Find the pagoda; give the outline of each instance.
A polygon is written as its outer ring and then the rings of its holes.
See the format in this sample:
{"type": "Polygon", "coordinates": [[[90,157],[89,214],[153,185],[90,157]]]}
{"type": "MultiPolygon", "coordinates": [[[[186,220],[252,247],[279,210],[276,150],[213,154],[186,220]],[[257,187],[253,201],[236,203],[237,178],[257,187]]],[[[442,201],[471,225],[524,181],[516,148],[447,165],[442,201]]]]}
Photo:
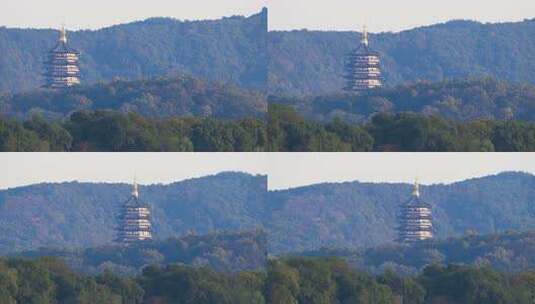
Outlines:
{"type": "Polygon", "coordinates": [[[370,49],[369,46],[368,33],[366,27],[364,27],[360,46],[350,53],[346,62],[346,72],[345,76],[346,82],[345,91],[356,93],[363,92],[372,89],[381,87],[383,83],[380,66],[380,58],[378,53],[370,49]]]}
{"type": "Polygon", "coordinates": [[[130,244],[136,242],[152,240],[151,215],[150,206],[139,199],[138,185],[134,181],[133,190],[130,197],[122,206],[117,218],[118,222],[117,233],[117,238],[115,241],[122,244],[130,244]]]}
{"type": "Polygon", "coordinates": [[[49,51],[45,65],[45,82],[44,87],[52,89],[61,89],[71,87],[80,84],[80,76],[79,61],[80,53],[76,50],[69,47],[67,43],[67,36],[65,28],[61,28],[59,38],[55,47],[49,51]]]}
{"type": "Polygon", "coordinates": [[[403,243],[412,243],[427,240],[433,238],[433,229],[431,209],[431,205],[422,201],[420,195],[419,184],[415,183],[412,195],[408,201],[401,206],[401,211],[399,215],[399,225],[398,229],[399,235],[398,242],[403,243]]]}

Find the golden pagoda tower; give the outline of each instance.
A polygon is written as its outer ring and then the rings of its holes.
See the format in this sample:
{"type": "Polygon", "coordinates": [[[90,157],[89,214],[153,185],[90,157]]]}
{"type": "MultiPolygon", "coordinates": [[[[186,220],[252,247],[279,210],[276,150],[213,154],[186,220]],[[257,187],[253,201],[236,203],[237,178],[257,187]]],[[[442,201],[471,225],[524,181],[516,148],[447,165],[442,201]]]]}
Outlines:
{"type": "Polygon", "coordinates": [[[55,47],[49,51],[45,65],[45,82],[44,87],[52,89],[59,89],[66,88],[80,84],[80,76],[79,61],[80,53],[76,50],[69,47],[67,43],[67,34],[65,28],[61,27],[60,33],[58,41],[55,47]]]}
{"type": "Polygon", "coordinates": [[[401,211],[399,217],[399,222],[398,233],[399,231],[398,241],[402,243],[412,243],[427,240],[433,238],[433,227],[432,220],[431,205],[421,200],[420,195],[420,191],[418,182],[416,182],[410,199],[401,206],[401,211]]]}
{"type": "Polygon", "coordinates": [[[130,197],[123,205],[117,217],[118,223],[116,243],[127,244],[136,242],[152,240],[152,236],[151,215],[150,206],[140,200],[138,186],[136,182],[134,182],[132,192],[130,197]]]}
{"type": "Polygon", "coordinates": [[[383,82],[381,74],[379,53],[374,51],[369,48],[369,41],[367,29],[364,26],[360,46],[350,53],[346,62],[346,75],[345,73],[346,85],[343,90],[350,92],[361,92],[380,87],[383,85],[383,82]]]}

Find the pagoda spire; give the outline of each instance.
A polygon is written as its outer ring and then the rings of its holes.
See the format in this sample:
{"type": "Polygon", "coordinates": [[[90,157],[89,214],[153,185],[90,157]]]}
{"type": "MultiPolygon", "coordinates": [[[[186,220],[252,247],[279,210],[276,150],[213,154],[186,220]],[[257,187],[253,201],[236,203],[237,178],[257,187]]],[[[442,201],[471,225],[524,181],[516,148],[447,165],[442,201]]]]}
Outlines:
{"type": "Polygon", "coordinates": [[[366,25],[363,26],[362,38],[361,43],[366,47],[368,47],[369,46],[368,33],[366,25]]]}
{"type": "Polygon", "coordinates": [[[121,244],[129,244],[142,241],[148,241],[152,239],[151,209],[149,205],[139,199],[139,192],[137,180],[134,177],[134,181],[131,195],[126,202],[124,202],[117,216],[117,237],[115,241],[121,244]]]}
{"type": "Polygon", "coordinates": [[[44,87],[51,89],[63,89],[80,84],[80,76],[79,59],[80,53],[76,50],[68,46],[67,41],[67,32],[64,25],[59,30],[59,34],[57,43],[53,49],[48,52],[46,61],[45,62],[45,69],[44,73],[45,79],[44,87]]]}
{"type": "Polygon", "coordinates": [[[418,198],[420,197],[420,189],[419,184],[417,179],[416,178],[414,185],[412,195],[418,198]]]}
{"type": "Polygon", "coordinates": [[[67,35],[66,30],[64,25],[63,24],[60,30],[59,42],[64,43],[66,44],[67,42],[67,35]]]}
{"type": "Polygon", "coordinates": [[[346,83],[344,90],[353,93],[360,93],[383,86],[383,80],[381,74],[380,61],[380,57],[378,53],[370,49],[369,44],[369,37],[367,27],[364,25],[362,33],[359,47],[349,53],[346,61],[345,72],[344,76],[346,83]]]}
{"type": "Polygon", "coordinates": [[[400,212],[398,216],[399,223],[398,230],[398,241],[402,243],[411,243],[428,240],[433,238],[433,225],[431,205],[421,200],[420,195],[419,182],[416,180],[412,194],[410,198],[405,203],[401,204],[400,212]]]}
{"type": "Polygon", "coordinates": [[[138,187],[137,180],[138,179],[134,178],[133,189],[131,194],[133,195],[131,196],[137,199],[139,198],[139,191],[138,187]]]}

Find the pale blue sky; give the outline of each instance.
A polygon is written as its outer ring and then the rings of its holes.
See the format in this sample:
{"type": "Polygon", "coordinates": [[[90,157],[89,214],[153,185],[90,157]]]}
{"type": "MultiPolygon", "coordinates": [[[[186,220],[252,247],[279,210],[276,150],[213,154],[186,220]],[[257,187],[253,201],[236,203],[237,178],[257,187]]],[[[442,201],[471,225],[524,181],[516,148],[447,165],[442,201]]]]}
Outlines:
{"type": "Polygon", "coordinates": [[[45,182],[81,181],[86,182],[121,182],[130,183],[136,174],[140,184],[166,183],[228,171],[235,171],[268,175],[268,189],[284,189],[326,182],[360,181],[365,182],[399,182],[412,183],[417,177],[422,184],[447,183],[494,174],[505,171],[521,171],[535,174],[535,153],[0,153],[0,189],[45,182]]]}
{"type": "Polygon", "coordinates": [[[375,0],[371,1],[353,0],[173,0],[8,0],[2,0],[0,7],[0,25],[15,27],[56,27],[63,22],[71,29],[95,28],[158,16],[165,16],[191,20],[204,19],[213,19],[231,15],[250,15],[259,11],[264,5],[270,8],[270,29],[298,29],[305,28],[312,29],[339,30],[360,29],[365,22],[372,31],[394,31],[456,19],[469,19],[487,22],[516,21],[535,17],[535,0],[375,0]]]}

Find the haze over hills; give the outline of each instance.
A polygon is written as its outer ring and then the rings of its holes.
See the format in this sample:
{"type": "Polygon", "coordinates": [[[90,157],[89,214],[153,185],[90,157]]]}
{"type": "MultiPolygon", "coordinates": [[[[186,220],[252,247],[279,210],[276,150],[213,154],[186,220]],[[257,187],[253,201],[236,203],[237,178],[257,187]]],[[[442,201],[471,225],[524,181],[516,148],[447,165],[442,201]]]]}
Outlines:
{"type": "MultiPolygon", "coordinates": [[[[411,184],[376,184],[362,183],[322,184],[282,191],[268,192],[266,177],[224,173],[218,175],[173,184],[141,187],[142,198],[151,203],[154,218],[155,236],[160,239],[183,234],[192,231],[203,234],[218,230],[243,230],[262,229],[267,233],[269,253],[293,252],[316,249],[323,247],[370,247],[390,242],[395,239],[396,215],[399,205],[407,200],[411,192],[411,184]]],[[[0,191],[0,229],[5,232],[0,236],[0,251],[4,253],[52,246],[92,247],[108,243],[113,239],[114,211],[127,197],[130,190],[128,185],[66,183],[62,184],[45,184],[0,191]]],[[[443,238],[463,235],[468,231],[484,234],[503,232],[509,229],[524,231],[535,229],[534,222],[535,176],[522,173],[504,173],[498,175],[464,181],[449,185],[437,185],[422,187],[422,198],[433,206],[437,238],[443,238]]]]}
{"type": "MultiPolygon", "coordinates": [[[[108,81],[115,78],[134,79],[177,74],[188,74],[205,79],[225,82],[250,88],[264,89],[266,85],[267,65],[267,8],[260,13],[249,17],[237,16],[207,21],[183,21],[167,18],[154,18],[143,21],[114,26],[94,31],[85,30],[69,33],[69,44],[82,52],[81,60],[82,80],[89,84],[99,81],[108,81]]],[[[47,51],[53,47],[57,40],[58,32],[54,30],[16,29],[0,27],[0,91],[25,91],[39,87],[42,83],[43,64],[47,51]]]]}
{"type": "MultiPolygon", "coordinates": [[[[382,58],[382,65],[386,83],[391,86],[420,80],[435,81],[446,79],[488,76],[512,82],[535,84],[535,19],[520,22],[491,24],[485,24],[469,21],[455,21],[394,33],[383,33],[370,35],[371,48],[379,52],[382,58]]],[[[344,62],[347,54],[359,45],[360,34],[353,32],[328,32],[297,30],[293,31],[275,31],[269,33],[269,92],[276,95],[318,95],[339,92],[344,85],[344,62]]]]}

